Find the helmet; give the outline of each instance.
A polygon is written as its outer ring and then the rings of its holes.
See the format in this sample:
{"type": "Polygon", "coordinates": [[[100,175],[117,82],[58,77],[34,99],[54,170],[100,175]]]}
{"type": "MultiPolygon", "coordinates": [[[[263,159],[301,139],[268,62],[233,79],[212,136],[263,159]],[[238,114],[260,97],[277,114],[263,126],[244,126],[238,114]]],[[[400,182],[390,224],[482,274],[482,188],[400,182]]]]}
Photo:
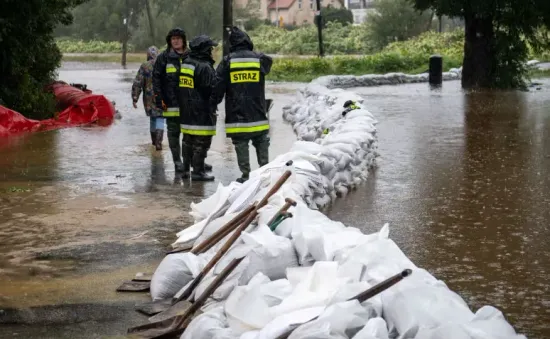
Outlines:
{"type": "Polygon", "coordinates": [[[186,38],[186,34],[184,30],[182,28],[176,27],[169,31],[166,37],[166,42],[169,49],[171,46],[171,38],[174,36],[178,36],[182,38],[184,46],[185,46],[187,42],[186,38]]]}

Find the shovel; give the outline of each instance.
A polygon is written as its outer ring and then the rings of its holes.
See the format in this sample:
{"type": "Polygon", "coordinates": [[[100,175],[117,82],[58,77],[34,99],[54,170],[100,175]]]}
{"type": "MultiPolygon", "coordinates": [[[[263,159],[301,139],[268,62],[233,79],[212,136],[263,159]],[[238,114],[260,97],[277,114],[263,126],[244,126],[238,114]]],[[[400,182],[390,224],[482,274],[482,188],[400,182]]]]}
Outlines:
{"type": "MultiPolygon", "coordinates": [[[[196,254],[204,253],[217,243],[233,230],[251,213],[255,206],[251,205],[236,216],[208,238],[196,247],[191,250],[191,253],[196,254]]],[[[135,310],[148,316],[152,316],[170,309],[172,305],[172,300],[160,300],[142,303],[135,306],[135,310]]],[[[180,305],[175,309],[180,310],[180,305]]],[[[188,307],[187,305],[184,309],[188,307]]]]}
{"type": "MultiPolygon", "coordinates": [[[[401,272],[383,281],[363,292],[347,300],[357,300],[361,303],[373,297],[389,288],[411,274],[412,274],[412,269],[406,269],[401,272]]],[[[304,323],[291,325],[292,328],[283,334],[277,337],[276,339],[287,339],[297,327],[315,320],[319,317],[318,316],[304,323]]]]}
{"type": "Polygon", "coordinates": [[[254,208],[243,223],[239,225],[232,235],[223,246],[209,262],[191,283],[185,291],[173,302],[175,303],[188,298],[206,275],[217,263],[221,258],[230,248],[240,236],[243,231],[250,225],[257,215],[259,209],[266,205],[269,198],[276,193],[291,175],[291,171],[287,170],[279,179],[262,199],[254,208]]]}
{"type": "Polygon", "coordinates": [[[151,339],[155,338],[159,339],[163,338],[166,339],[181,335],[196,313],[203,305],[210,296],[222,283],[229,275],[242,261],[245,258],[243,257],[231,261],[214,280],[192,305],[189,301],[183,301],[189,306],[185,309],[182,307],[175,316],[156,322],[132,328],[129,329],[127,338],[134,338],[151,339]]]}
{"type": "MultiPolygon", "coordinates": [[[[184,300],[171,305],[165,300],[163,300],[161,305],[159,305],[154,309],[155,311],[159,310],[156,315],[148,319],[152,322],[164,320],[171,317],[177,315],[183,308],[183,310],[189,307],[189,303],[184,300]]],[[[289,198],[285,199],[287,203],[282,206],[276,214],[275,216],[280,216],[276,219],[281,221],[287,218],[292,217],[292,214],[286,211],[292,206],[296,206],[296,202],[289,198]]],[[[275,229],[278,223],[275,222],[273,223],[270,222],[269,227],[273,230],[275,229]]],[[[151,313],[147,315],[153,315],[156,313],[151,313]]],[[[142,307],[139,311],[141,312],[142,307]]]]}
{"type": "MultiPolygon", "coordinates": [[[[172,312],[178,314],[184,312],[180,315],[153,323],[128,329],[128,334],[135,334],[140,335],[134,338],[168,338],[182,333],[191,320],[196,311],[200,309],[209,296],[220,286],[223,281],[244,258],[235,259],[220,273],[208,287],[204,293],[191,305],[187,300],[180,306],[174,308],[172,312]]],[[[269,198],[276,193],[291,175],[292,171],[286,171],[281,177],[273,186],[257,205],[253,206],[253,210],[248,215],[243,223],[239,225],[233,234],[224,245],[216,254],[182,294],[181,296],[174,301],[173,306],[189,296],[198,285],[202,279],[227,251],[240,236],[243,230],[247,228],[257,215],[260,208],[266,205],[269,198]]]]}

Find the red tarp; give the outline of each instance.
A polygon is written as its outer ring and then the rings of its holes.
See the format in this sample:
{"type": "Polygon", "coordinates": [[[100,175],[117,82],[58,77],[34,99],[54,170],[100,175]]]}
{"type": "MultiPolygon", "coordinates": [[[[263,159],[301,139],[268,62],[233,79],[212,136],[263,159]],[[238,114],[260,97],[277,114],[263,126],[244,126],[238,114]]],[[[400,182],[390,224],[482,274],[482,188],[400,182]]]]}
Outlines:
{"type": "Polygon", "coordinates": [[[82,90],[62,82],[52,84],[51,89],[56,97],[57,105],[60,111],[54,118],[40,121],[28,119],[19,113],[0,105],[0,137],[29,132],[42,131],[88,124],[95,123],[104,126],[111,124],[115,114],[115,107],[109,100],[102,95],[97,95],[88,90],[82,90]]]}

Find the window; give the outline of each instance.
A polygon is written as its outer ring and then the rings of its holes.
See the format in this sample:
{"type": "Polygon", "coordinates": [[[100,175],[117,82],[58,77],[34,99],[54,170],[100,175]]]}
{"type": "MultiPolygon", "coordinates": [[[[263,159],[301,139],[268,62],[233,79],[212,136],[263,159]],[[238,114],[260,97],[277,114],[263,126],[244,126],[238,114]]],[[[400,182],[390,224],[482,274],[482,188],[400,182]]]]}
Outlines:
{"type": "Polygon", "coordinates": [[[301,9],[302,9],[302,0],[298,0],[298,8],[301,9]]]}
{"type": "Polygon", "coordinates": [[[314,9],[314,0],[310,0],[310,9],[314,9]]]}

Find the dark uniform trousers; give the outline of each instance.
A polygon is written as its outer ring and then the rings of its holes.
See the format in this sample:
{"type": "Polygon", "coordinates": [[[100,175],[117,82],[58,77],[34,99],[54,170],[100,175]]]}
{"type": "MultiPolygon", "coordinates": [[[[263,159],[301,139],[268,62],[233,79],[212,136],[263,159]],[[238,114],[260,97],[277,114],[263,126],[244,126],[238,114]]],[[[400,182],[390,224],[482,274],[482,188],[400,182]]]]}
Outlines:
{"type": "Polygon", "coordinates": [[[167,131],[167,136],[172,157],[175,164],[181,164],[182,162],[181,156],[180,139],[180,133],[181,135],[180,126],[180,120],[179,116],[175,117],[166,117],[167,131]]]}
{"type": "Polygon", "coordinates": [[[204,172],[205,168],[204,169],[205,164],[204,161],[207,156],[207,153],[210,148],[212,142],[213,136],[202,136],[187,134],[183,134],[182,146],[183,148],[183,159],[185,170],[189,170],[189,166],[192,166],[194,172],[204,172]]]}
{"type": "Polygon", "coordinates": [[[250,166],[249,147],[250,140],[255,148],[259,166],[265,166],[269,161],[269,152],[270,140],[269,135],[266,133],[254,137],[238,136],[232,137],[232,141],[236,151],[238,164],[239,168],[242,173],[243,178],[248,178],[249,174],[251,170],[250,166]]]}

